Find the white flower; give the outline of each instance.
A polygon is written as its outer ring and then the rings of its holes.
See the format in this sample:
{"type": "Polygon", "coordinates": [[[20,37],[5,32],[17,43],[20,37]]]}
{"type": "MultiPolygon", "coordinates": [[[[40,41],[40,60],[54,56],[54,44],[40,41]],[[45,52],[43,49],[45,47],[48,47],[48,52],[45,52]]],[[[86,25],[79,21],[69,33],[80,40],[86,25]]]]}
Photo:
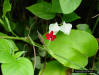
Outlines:
{"type": "Polygon", "coordinates": [[[63,22],[63,24],[64,25],[60,26],[60,31],[64,32],[65,34],[69,35],[72,27],[72,24],[63,22]]]}
{"type": "Polygon", "coordinates": [[[60,27],[59,27],[57,22],[53,24],[50,24],[49,27],[49,34],[52,30],[53,32],[53,33],[55,36],[60,29],[60,27]]]}
{"type": "Polygon", "coordinates": [[[54,35],[55,35],[60,31],[61,31],[66,34],[69,35],[72,27],[72,24],[63,22],[63,25],[62,26],[58,26],[58,25],[57,21],[56,23],[52,24],[49,25],[49,34],[52,30],[54,35]]]}

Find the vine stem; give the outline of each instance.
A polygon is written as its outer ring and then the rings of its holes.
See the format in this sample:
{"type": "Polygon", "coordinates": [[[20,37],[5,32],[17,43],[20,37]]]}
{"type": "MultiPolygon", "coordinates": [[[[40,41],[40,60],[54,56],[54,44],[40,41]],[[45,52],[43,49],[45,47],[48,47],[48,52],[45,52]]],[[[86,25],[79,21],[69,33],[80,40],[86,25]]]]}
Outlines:
{"type": "Polygon", "coordinates": [[[16,40],[20,40],[25,42],[31,45],[33,45],[40,48],[43,48],[43,46],[33,41],[30,36],[26,37],[18,37],[6,36],[0,36],[0,39],[9,39],[16,40]]]}
{"type": "Polygon", "coordinates": [[[10,39],[17,40],[21,40],[25,42],[29,43],[29,40],[28,42],[27,37],[18,37],[6,36],[0,36],[0,39],[10,39]]]}
{"type": "Polygon", "coordinates": [[[99,22],[99,17],[98,17],[94,26],[92,30],[92,32],[93,34],[99,22]]]}
{"type": "Polygon", "coordinates": [[[33,46],[34,54],[34,70],[35,72],[36,62],[36,51],[35,46],[33,46]]]}

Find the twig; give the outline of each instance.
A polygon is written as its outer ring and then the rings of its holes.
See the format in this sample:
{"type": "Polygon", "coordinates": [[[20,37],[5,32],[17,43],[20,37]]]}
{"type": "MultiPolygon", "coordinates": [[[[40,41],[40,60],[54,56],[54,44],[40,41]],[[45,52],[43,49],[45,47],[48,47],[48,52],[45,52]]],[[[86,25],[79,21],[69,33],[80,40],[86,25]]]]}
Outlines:
{"type": "Polygon", "coordinates": [[[99,14],[96,15],[91,18],[95,18],[99,16],[99,14]]]}
{"type": "Polygon", "coordinates": [[[46,67],[46,57],[45,60],[43,68],[40,75],[43,75],[44,71],[46,67]]]}
{"type": "Polygon", "coordinates": [[[98,17],[94,26],[93,27],[92,32],[93,34],[99,22],[99,17],[98,17]]]}
{"type": "Polygon", "coordinates": [[[36,62],[36,53],[35,46],[33,46],[34,56],[34,70],[35,72],[36,62]]]}

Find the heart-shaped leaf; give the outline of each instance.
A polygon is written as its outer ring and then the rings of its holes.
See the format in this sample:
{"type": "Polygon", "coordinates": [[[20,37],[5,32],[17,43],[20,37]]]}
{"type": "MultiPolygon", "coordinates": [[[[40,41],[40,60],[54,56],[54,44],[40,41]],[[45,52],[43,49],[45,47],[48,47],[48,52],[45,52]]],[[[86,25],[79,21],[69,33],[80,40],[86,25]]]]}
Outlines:
{"type": "Polygon", "coordinates": [[[98,43],[96,39],[90,34],[87,32],[79,30],[72,30],[70,34],[71,35],[66,35],[61,32],[60,32],[56,35],[56,39],[53,41],[49,43],[49,40],[45,39],[46,38],[44,34],[44,37],[45,43],[47,47],[49,50],[48,50],[51,55],[55,58],[61,63],[65,66],[70,67],[75,69],[79,69],[85,67],[87,65],[88,61],[88,57],[90,57],[96,54],[96,53],[98,49],[98,43]]]}
{"type": "MultiPolygon", "coordinates": [[[[0,63],[7,63],[11,62],[16,61],[15,57],[11,55],[14,53],[15,50],[16,52],[18,49],[14,42],[12,40],[4,39],[0,39],[0,63]]],[[[4,37],[2,36],[6,37],[5,36],[7,37],[7,35],[2,33],[0,33],[0,37],[4,37]]]]}

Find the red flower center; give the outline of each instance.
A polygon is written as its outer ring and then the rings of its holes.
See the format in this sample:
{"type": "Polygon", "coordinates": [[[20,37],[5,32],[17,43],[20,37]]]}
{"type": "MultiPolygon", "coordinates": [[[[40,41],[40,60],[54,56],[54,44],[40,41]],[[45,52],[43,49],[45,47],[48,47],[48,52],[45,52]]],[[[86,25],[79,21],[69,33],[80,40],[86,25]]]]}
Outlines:
{"type": "Polygon", "coordinates": [[[56,35],[53,35],[53,31],[49,32],[51,33],[48,33],[45,35],[47,40],[49,40],[53,41],[56,37],[56,35]]]}

